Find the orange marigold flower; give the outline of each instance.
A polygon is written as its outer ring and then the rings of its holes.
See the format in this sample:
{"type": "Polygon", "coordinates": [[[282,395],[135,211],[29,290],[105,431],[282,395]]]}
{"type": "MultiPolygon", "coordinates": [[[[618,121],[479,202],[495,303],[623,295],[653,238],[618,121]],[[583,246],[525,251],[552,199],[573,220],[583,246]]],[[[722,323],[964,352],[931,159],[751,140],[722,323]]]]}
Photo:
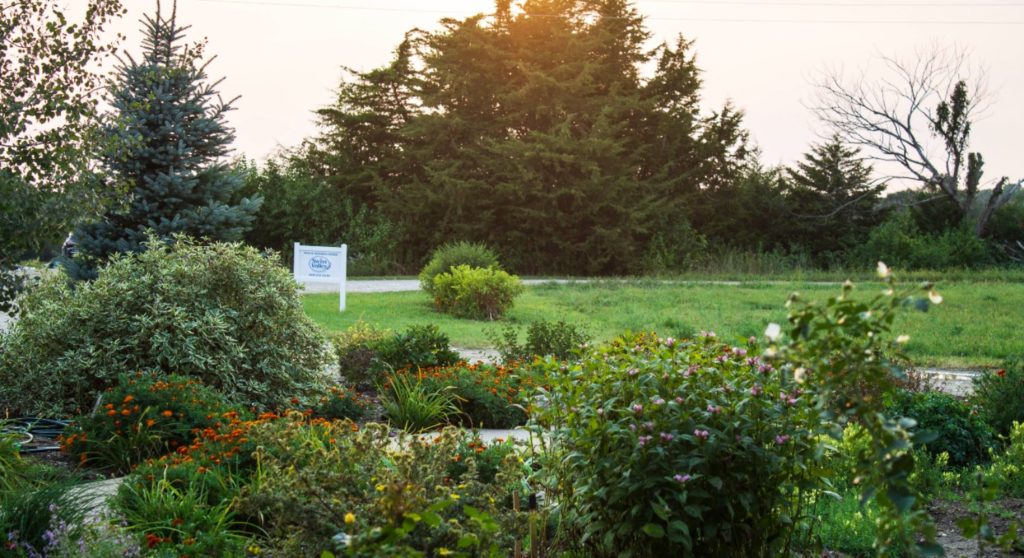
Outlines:
{"type": "Polygon", "coordinates": [[[115,416],[118,414],[116,410],[110,409],[107,413],[108,416],[115,416]]]}
{"type": "Polygon", "coordinates": [[[164,410],[161,414],[163,415],[162,416],[170,418],[171,417],[174,415],[173,411],[169,410],[164,410]]]}
{"type": "Polygon", "coordinates": [[[121,412],[122,415],[127,416],[131,414],[132,413],[131,409],[126,409],[128,408],[124,409],[121,412]]]}
{"type": "Polygon", "coordinates": [[[147,427],[151,427],[155,424],[155,420],[153,419],[147,419],[146,421],[146,425],[147,427]]]}
{"type": "Polygon", "coordinates": [[[123,403],[126,404],[130,402],[134,399],[134,396],[130,395],[126,395],[124,399],[123,398],[123,403]]]}

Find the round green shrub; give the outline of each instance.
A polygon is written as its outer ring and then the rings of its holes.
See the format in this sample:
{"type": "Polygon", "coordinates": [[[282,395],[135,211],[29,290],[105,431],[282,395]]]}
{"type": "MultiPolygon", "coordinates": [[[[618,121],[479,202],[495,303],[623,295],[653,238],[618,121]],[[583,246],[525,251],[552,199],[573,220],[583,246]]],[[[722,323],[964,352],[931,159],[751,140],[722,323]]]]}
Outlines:
{"type": "Polygon", "coordinates": [[[91,411],[99,394],[116,383],[119,374],[135,372],[171,372],[201,380],[206,385],[222,392],[234,404],[263,407],[273,406],[315,390],[331,357],[322,332],[304,313],[296,284],[290,274],[254,249],[238,244],[220,243],[202,246],[181,236],[169,245],[153,241],[146,252],[115,257],[94,282],[70,284],[61,276],[51,276],[24,299],[22,317],[0,342],[0,405],[13,413],[67,416],[91,411]]]}
{"type": "Polygon", "coordinates": [[[693,341],[660,340],[650,335],[627,336],[589,352],[578,363],[566,364],[550,359],[537,364],[545,373],[544,403],[535,405],[531,416],[536,426],[547,432],[553,445],[549,466],[540,471],[541,482],[557,495],[566,529],[577,534],[581,549],[589,556],[763,556],[792,530],[786,487],[800,482],[821,451],[815,431],[821,427],[813,396],[756,356],[757,347],[731,347],[708,335],[693,341]]]}
{"type": "Polygon", "coordinates": [[[901,391],[896,394],[891,410],[896,414],[917,420],[917,429],[933,432],[936,437],[925,444],[925,449],[932,455],[947,453],[949,457],[949,464],[956,467],[964,467],[989,460],[988,448],[993,446],[996,440],[993,431],[969,405],[952,395],[940,392],[917,392],[901,391]]]}
{"type": "Polygon", "coordinates": [[[524,291],[520,279],[503,271],[492,268],[472,268],[465,265],[461,265],[439,275],[434,280],[435,304],[440,311],[463,318],[495,320],[505,314],[511,307],[515,298],[524,291]]]}
{"type": "Polygon", "coordinates": [[[447,272],[452,268],[461,265],[483,268],[498,267],[499,263],[497,256],[493,250],[482,244],[462,241],[445,244],[433,252],[429,261],[419,275],[421,288],[432,295],[434,294],[434,280],[439,274],[447,272]]]}
{"type": "Polygon", "coordinates": [[[1019,422],[1024,423],[1024,360],[1017,360],[1004,363],[1004,368],[977,376],[974,381],[973,403],[979,408],[982,418],[999,434],[1005,436],[1009,435],[1014,423],[1019,422]]]}
{"type": "Polygon", "coordinates": [[[371,370],[377,353],[373,346],[389,337],[389,332],[360,320],[342,332],[333,336],[331,340],[338,357],[339,365],[339,374],[349,385],[364,389],[372,385],[375,380],[371,370]]]}

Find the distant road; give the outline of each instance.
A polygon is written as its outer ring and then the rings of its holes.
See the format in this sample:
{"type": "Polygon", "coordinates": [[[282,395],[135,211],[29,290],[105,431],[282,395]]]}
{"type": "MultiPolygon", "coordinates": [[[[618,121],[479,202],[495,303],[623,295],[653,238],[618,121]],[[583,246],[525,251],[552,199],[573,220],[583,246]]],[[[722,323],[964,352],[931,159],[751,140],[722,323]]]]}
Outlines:
{"type": "MultiPolygon", "coordinates": [[[[420,287],[419,281],[415,279],[382,279],[378,280],[347,280],[346,293],[374,293],[419,291],[420,287]]],[[[337,292],[338,288],[337,284],[306,283],[303,290],[307,293],[322,293],[337,292]]],[[[530,285],[553,283],[587,282],[587,279],[524,279],[523,284],[530,285]]]]}

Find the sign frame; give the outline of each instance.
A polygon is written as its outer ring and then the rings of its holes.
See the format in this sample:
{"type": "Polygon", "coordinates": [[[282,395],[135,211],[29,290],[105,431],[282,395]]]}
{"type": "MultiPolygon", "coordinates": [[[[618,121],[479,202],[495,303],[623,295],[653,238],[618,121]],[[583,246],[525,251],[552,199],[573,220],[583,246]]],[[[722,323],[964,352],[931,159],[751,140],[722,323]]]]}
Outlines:
{"type": "Polygon", "coordinates": [[[295,241],[293,253],[293,276],[296,281],[302,283],[326,283],[339,285],[339,311],[345,311],[346,307],[347,272],[347,245],[343,244],[339,246],[320,246],[304,245],[295,241]]]}

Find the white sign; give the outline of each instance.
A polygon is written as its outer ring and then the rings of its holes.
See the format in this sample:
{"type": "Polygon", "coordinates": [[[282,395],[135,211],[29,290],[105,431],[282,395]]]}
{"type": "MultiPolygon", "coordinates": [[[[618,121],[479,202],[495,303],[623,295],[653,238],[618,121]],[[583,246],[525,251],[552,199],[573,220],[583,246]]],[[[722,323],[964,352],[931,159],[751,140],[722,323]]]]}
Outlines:
{"type": "Polygon", "coordinates": [[[335,283],[340,285],[340,300],[339,307],[341,311],[345,311],[346,301],[347,255],[347,244],[339,247],[307,246],[296,243],[294,244],[293,273],[296,281],[304,283],[335,283]]]}

